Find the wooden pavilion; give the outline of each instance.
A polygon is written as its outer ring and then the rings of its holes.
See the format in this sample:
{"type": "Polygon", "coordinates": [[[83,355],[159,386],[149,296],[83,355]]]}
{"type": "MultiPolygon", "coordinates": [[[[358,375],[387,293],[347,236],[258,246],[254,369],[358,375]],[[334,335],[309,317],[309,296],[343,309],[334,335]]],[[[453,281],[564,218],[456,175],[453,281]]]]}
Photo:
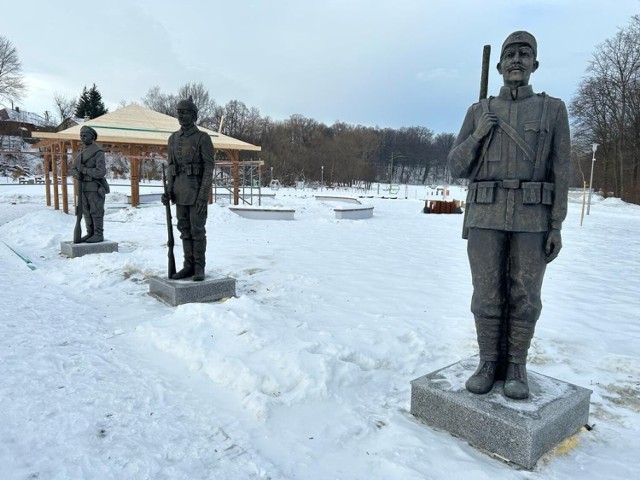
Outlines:
{"type": "MultiPolygon", "coordinates": [[[[33,137],[39,139],[37,145],[43,153],[45,178],[46,200],[48,207],[52,204],[52,186],[54,209],[60,209],[60,192],[62,199],[62,208],[65,213],[69,213],[69,202],[67,189],[68,165],[77,155],[81,149],[80,130],[84,124],[96,130],[98,137],[97,141],[107,153],[120,153],[130,161],[131,188],[131,205],[136,206],[141,202],[139,189],[141,166],[145,160],[161,158],[167,159],[167,147],[169,135],[180,128],[177,119],[135,104],[133,104],[56,133],[33,132],[33,137]],[[61,192],[57,191],[60,185],[61,192]]],[[[240,151],[260,151],[261,147],[197,126],[201,130],[207,132],[211,137],[215,149],[224,152],[229,160],[216,161],[216,167],[226,166],[231,167],[233,174],[233,191],[234,205],[239,204],[239,177],[240,151]]],[[[250,161],[258,167],[262,166],[262,161],[250,161]]]]}

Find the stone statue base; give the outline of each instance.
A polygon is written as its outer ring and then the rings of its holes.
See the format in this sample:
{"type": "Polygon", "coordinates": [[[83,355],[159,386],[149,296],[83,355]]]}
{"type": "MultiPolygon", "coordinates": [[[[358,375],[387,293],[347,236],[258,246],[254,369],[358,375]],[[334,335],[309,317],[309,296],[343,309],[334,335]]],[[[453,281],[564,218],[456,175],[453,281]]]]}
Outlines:
{"type": "Polygon", "coordinates": [[[149,280],[149,294],[154,296],[173,306],[189,303],[200,303],[217,301],[223,298],[235,296],[235,292],[236,280],[229,277],[207,278],[203,281],[199,282],[195,282],[190,278],[182,280],[174,280],[158,277],[151,277],[149,280]]]}
{"type": "Polygon", "coordinates": [[[118,252],[118,243],[114,241],[105,240],[97,243],[78,243],[76,244],[70,241],[61,242],[61,254],[71,258],[79,257],[88,254],[107,253],[118,252]]]}
{"type": "Polygon", "coordinates": [[[492,391],[484,395],[479,395],[468,392],[465,387],[466,380],[474,372],[479,358],[474,356],[411,381],[411,414],[431,426],[465,439],[473,446],[499,459],[532,470],[539,458],[567,438],[575,434],[588,422],[590,390],[529,371],[528,376],[531,397],[525,400],[513,400],[505,397],[502,390],[503,381],[496,382],[492,391]]]}

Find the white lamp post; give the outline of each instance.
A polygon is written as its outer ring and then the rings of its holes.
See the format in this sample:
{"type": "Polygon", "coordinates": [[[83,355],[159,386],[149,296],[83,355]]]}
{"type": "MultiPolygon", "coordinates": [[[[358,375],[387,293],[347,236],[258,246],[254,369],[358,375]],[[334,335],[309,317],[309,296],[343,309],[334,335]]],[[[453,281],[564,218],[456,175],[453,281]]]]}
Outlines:
{"type": "Polygon", "coordinates": [[[587,215],[591,214],[590,213],[590,210],[591,198],[593,186],[592,187],[593,177],[594,165],[596,160],[595,155],[597,149],[599,145],[600,144],[594,143],[592,145],[592,150],[593,154],[591,168],[589,185],[589,189],[587,207],[587,215]]]}
{"type": "Polygon", "coordinates": [[[321,166],[321,191],[323,191],[324,185],[324,166],[321,166]]]}

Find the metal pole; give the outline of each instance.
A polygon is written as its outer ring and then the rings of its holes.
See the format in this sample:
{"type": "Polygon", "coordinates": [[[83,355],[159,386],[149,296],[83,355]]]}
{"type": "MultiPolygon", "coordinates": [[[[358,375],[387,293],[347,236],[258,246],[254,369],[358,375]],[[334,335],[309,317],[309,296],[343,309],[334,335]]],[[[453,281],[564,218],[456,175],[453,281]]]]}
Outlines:
{"type": "Polygon", "coordinates": [[[321,166],[321,191],[323,191],[324,185],[324,166],[321,166]]]}
{"type": "Polygon", "coordinates": [[[592,159],[590,177],[589,185],[589,189],[587,205],[587,210],[586,214],[589,215],[590,213],[591,198],[593,186],[592,181],[593,183],[593,179],[594,165],[596,160],[595,155],[597,148],[600,145],[596,143],[595,142],[592,146],[593,155],[592,159]]]}

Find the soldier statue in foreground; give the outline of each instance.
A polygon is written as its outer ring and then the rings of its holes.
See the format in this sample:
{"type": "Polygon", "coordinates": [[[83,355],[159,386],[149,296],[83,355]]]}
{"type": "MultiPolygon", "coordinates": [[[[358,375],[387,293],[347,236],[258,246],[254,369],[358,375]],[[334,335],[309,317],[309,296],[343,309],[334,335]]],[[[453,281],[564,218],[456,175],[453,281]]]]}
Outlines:
{"type": "Polygon", "coordinates": [[[470,309],[475,317],[480,359],[476,372],[466,381],[466,389],[477,394],[488,393],[496,380],[504,380],[504,395],[517,400],[529,397],[526,365],[528,351],[541,310],[541,290],[546,264],[555,259],[561,248],[561,227],[567,212],[568,178],[570,158],[570,138],[567,111],[563,102],[544,93],[535,94],[529,84],[530,75],[538,69],[536,38],[528,32],[518,31],[508,36],[503,44],[497,68],[504,82],[498,96],[484,99],[470,107],[448,160],[451,173],[455,178],[467,178],[469,182],[463,237],[468,239],[467,248],[474,290],[470,309]]]}
{"type": "Polygon", "coordinates": [[[177,114],[181,129],[171,135],[168,142],[168,194],[163,194],[162,200],[165,205],[171,200],[176,206],[177,225],[183,245],[184,259],[183,268],[173,275],[171,279],[182,279],[193,277],[193,281],[203,281],[205,277],[206,225],[209,194],[212,186],[214,163],[214,150],[212,141],[208,134],[199,130],[196,126],[198,110],[191,98],[177,102],[177,114]]]}
{"type": "Polygon", "coordinates": [[[84,147],[76,158],[72,167],[72,174],[78,181],[78,216],[74,238],[74,243],[96,243],[104,241],[103,223],[105,199],[106,195],[109,191],[109,186],[105,178],[106,173],[105,156],[102,147],[94,142],[98,136],[96,130],[88,126],[83,126],[80,131],[80,138],[84,147]],[[80,227],[81,217],[84,217],[86,228],[86,234],[81,237],[80,227]]]}

